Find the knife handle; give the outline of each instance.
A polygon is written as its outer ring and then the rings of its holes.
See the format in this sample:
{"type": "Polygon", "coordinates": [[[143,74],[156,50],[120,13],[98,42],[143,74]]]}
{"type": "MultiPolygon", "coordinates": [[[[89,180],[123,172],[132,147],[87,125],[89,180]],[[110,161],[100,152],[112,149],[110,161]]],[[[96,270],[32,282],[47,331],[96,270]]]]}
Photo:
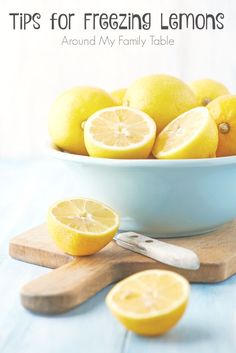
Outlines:
{"type": "Polygon", "coordinates": [[[120,246],[151,258],[162,263],[179,268],[191,270],[197,270],[200,266],[200,262],[198,257],[196,253],[184,247],[171,244],[137,233],[131,232],[124,232],[126,233],[121,233],[116,236],[116,241],[120,246]]]}

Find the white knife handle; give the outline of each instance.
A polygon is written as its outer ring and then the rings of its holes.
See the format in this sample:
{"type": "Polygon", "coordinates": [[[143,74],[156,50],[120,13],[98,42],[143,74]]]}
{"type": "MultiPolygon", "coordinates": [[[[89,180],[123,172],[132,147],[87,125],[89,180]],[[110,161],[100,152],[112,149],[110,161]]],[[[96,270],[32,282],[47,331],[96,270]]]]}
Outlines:
{"type": "Polygon", "coordinates": [[[137,233],[129,232],[118,234],[115,239],[118,244],[123,247],[141,254],[166,264],[176,267],[185,269],[196,270],[200,268],[200,262],[198,257],[196,253],[191,250],[178,246],[161,241],[137,233]]]}

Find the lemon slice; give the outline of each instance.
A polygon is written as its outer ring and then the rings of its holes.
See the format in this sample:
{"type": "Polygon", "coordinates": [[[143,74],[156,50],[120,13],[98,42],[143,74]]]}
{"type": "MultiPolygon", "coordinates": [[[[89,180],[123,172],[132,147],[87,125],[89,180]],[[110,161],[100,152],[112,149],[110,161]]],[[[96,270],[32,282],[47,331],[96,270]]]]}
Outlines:
{"type": "Polygon", "coordinates": [[[167,331],[176,324],[183,314],[186,308],[188,301],[190,288],[188,282],[185,278],[174,272],[162,270],[147,270],[135,274],[116,284],[107,296],[106,303],[111,311],[126,328],[139,334],[144,335],[157,335],[162,334],[167,331]]]}
{"type": "Polygon", "coordinates": [[[203,107],[198,107],[180,115],[180,116],[167,125],[157,138],[152,153],[156,158],[165,159],[174,159],[197,158],[206,158],[215,156],[218,143],[218,134],[217,127],[207,108],[203,107]]]}
{"type": "Polygon", "coordinates": [[[119,223],[119,217],[112,209],[99,202],[92,200],[80,198],[75,199],[63,200],[58,202],[49,208],[48,215],[48,230],[58,247],[65,252],[71,255],[77,255],[79,256],[92,254],[98,251],[111,241],[118,229],[119,223]]]}
{"type": "Polygon", "coordinates": [[[107,158],[138,159],[147,158],[152,150],[156,134],[156,126],[154,121],[145,113],[135,109],[124,107],[114,107],[101,110],[92,115],[86,122],[84,133],[86,147],[90,156],[107,158]]]}

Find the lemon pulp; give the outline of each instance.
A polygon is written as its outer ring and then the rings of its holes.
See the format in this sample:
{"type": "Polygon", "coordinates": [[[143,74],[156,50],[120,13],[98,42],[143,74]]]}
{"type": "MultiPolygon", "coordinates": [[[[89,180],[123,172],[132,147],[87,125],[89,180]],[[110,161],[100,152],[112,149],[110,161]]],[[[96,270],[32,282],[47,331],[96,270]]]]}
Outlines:
{"type": "Polygon", "coordinates": [[[191,110],[181,115],[170,123],[166,127],[159,135],[156,140],[153,150],[153,154],[156,158],[167,159],[201,158],[207,158],[215,155],[218,143],[218,133],[216,125],[207,108],[199,107],[191,110]]]}
{"type": "Polygon", "coordinates": [[[101,110],[91,116],[85,124],[85,144],[90,156],[96,157],[111,158],[147,158],[151,151],[156,135],[156,127],[154,121],[146,114],[138,110],[124,107],[114,107],[101,110]]]}

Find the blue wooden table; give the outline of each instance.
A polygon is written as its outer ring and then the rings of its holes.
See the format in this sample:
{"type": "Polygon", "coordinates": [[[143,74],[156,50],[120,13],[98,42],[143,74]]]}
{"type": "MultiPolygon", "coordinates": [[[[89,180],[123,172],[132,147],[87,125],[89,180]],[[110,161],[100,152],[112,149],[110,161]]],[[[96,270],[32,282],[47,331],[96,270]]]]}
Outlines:
{"type": "Polygon", "coordinates": [[[8,242],[11,237],[29,228],[44,222],[48,206],[57,199],[73,196],[73,178],[62,163],[51,160],[41,158],[33,160],[0,160],[0,220],[1,224],[0,255],[0,353],[7,353],[110,353],[150,353],[154,352],[169,353],[231,353],[236,352],[236,275],[223,283],[211,285],[196,284],[192,285],[190,304],[184,317],[174,329],[164,336],[157,338],[145,338],[126,331],[110,314],[104,302],[105,296],[110,288],[106,288],[81,306],[66,314],[50,317],[30,313],[21,306],[19,298],[19,290],[24,283],[48,271],[48,269],[28,264],[11,259],[8,254],[8,242]]]}

